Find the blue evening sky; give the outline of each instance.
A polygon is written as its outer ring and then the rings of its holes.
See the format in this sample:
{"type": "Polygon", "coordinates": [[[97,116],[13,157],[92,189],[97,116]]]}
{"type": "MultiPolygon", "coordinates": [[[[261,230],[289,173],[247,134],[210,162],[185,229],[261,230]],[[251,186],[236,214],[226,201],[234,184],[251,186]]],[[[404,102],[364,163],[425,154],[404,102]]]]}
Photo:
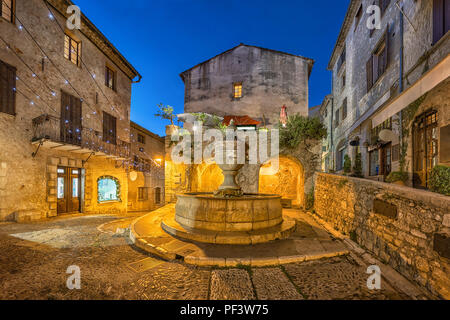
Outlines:
{"type": "Polygon", "coordinates": [[[320,104],[325,96],[331,92],[331,74],[326,68],[346,12],[350,0],[330,0],[320,1],[298,0],[128,0],[74,0],[84,13],[106,36],[143,76],[142,83],[134,84],[131,107],[131,120],[160,135],[164,135],[164,129],[166,122],[154,117],[156,106],[160,102],[173,106],[178,114],[183,112],[184,96],[184,86],[179,74],[189,68],[241,43],[263,47],[309,57],[316,61],[310,80],[310,107],[320,104]]]}

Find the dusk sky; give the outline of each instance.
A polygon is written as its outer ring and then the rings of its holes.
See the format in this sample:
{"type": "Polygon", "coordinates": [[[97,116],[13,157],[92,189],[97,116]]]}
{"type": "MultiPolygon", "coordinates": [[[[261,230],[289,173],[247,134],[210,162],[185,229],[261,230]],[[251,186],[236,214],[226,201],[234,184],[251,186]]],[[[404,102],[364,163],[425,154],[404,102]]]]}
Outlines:
{"type": "Polygon", "coordinates": [[[320,104],[325,96],[331,92],[331,74],[326,68],[346,12],[350,0],[327,1],[289,0],[268,1],[260,0],[129,0],[125,2],[120,0],[74,0],[82,11],[109,39],[143,76],[142,83],[134,84],[131,108],[131,120],[160,135],[164,135],[165,122],[154,116],[157,104],[162,103],[174,106],[176,113],[183,113],[184,95],[184,86],[179,74],[195,65],[208,59],[241,43],[263,47],[312,58],[316,61],[309,83],[310,107],[320,104]]]}

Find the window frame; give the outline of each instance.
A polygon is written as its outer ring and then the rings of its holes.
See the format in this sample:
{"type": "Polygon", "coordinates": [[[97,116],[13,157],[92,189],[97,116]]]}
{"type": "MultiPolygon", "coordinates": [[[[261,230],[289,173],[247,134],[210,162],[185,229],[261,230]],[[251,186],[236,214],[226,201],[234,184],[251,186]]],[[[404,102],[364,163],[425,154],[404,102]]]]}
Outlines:
{"type": "Polygon", "coordinates": [[[105,67],[105,86],[114,91],[117,91],[117,72],[112,68],[107,65],[105,67]],[[111,80],[111,76],[112,78],[112,83],[111,80]]]}
{"type": "Polygon", "coordinates": [[[3,0],[1,1],[0,10],[0,19],[4,19],[4,20],[9,22],[10,23],[15,24],[15,7],[16,5],[15,0],[11,0],[11,6],[9,10],[10,17],[9,21],[6,17],[3,16],[3,0]]]}
{"type": "Polygon", "coordinates": [[[64,40],[64,58],[72,63],[78,67],[81,67],[82,44],[82,41],[77,41],[74,37],[67,33],[64,34],[65,37],[64,40]],[[77,45],[76,59],[76,63],[73,61],[72,56],[74,54],[71,49],[72,49],[72,42],[76,43],[77,45]],[[66,45],[66,44],[68,40],[68,49],[66,45]],[[68,51],[68,52],[65,51],[69,50],[68,51]]]}
{"type": "Polygon", "coordinates": [[[138,187],[138,201],[148,201],[149,199],[149,188],[147,187],[138,187]]]}
{"type": "Polygon", "coordinates": [[[377,44],[375,48],[372,52],[366,66],[367,93],[369,92],[386,73],[389,68],[390,59],[389,58],[389,25],[380,40],[377,44]],[[379,64],[381,60],[382,64],[379,64]]]}
{"type": "Polygon", "coordinates": [[[241,99],[243,96],[243,82],[234,82],[233,85],[233,98],[236,99],[241,99]],[[239,96],[237,96],[237,92],[236,88],[239,88],[239,96]]]}
{"type": "Polygon", "coordinates": [[[118,202],[122,202],[121,197],[121,187],[120,180],[112,176],[102,176],[97,179],[97,201],[99,204],[106,203],[118,202]],[[100,198],[99,182],[102,180],[112,180],[116,185],[116,199],[110,200],[105,200],[101,201],[100,198]]]}

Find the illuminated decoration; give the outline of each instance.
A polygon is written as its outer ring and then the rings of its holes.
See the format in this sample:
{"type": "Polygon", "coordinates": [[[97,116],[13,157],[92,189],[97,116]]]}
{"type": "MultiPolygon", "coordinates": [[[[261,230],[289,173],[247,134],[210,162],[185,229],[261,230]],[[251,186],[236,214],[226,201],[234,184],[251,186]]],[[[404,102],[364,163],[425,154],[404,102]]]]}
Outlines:
{"type": "Polygon", "coordinates": [[[130,172],[129,176],[130,180],[134,182],[135,181],[137,180],[138,175],[136,171],[131,171],[133,172],[130,172]]]}
{"type": "Polygon", "coordinates": [[[114,177],[110,176],[103,176],[98,179],[97,183],[98,189],[98,202],[100,203],[104,202],[117,201],[121,202],[120,191],[120,183],[118,179],[114,177]]]}
{"type": "Polygon", "coordinates": [[[287,108],[284,104],[281,109],[280,116],[280,122],[284,128],[285,126],[286,128],[287,122],[287,117],[288,119],[287,112],[287,108]]]}

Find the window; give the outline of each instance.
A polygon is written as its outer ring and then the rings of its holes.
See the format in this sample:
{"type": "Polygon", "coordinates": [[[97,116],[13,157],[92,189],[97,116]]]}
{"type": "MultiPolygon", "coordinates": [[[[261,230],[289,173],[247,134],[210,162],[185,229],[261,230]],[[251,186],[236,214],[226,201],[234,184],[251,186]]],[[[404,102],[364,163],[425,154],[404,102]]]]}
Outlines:
{"type": "Polygon", "coordinates": [[[106,67],[105,76],[105,85],[111,89],[115,91],[116,89],[116,72],[111,69],[112,68],[106,67]]]}
{"type": "Polygon", "coordinates": [[[8,21],[13,23],[15,19],[14,18],[14,0],[1,0],[2,4],[0,8],[0,16],[8,21]]]}
{"type": "Polygon", "coordinates": [[[9,65],[0,60],[0,112],[12,115],[15,115],[16,89],[16,68],[9,65]]]}
{"type": "Polygon", "coordinates": [[[120,196],[120,185],[119,180],[113,177],[109,176],[104,176],[99,178],[97,182],[98,186],[98,201],[99,203],[103,202],[114,201],[121,201],[120,196]]]}
{"type": "Polygon", "coordinates": [[[378,46],[368,61],[366,66],[367,84],[367,91],[369,92],[378,79],[384,74],[387,69],[389,61],[388,60],[388,32],[386,32],[382,39],[381,43],[378,46]]]}
{"type": "Polygon", "coordinates": [[[342,120],[345,120],[347,116],[347,98],[345,98],[342,106],[342,120]]]}
{"type": "Polygon", "coordinates": [[[346,47],[344,47],[342,52],[338,60],[337,65],[337,72],[339,72],[339,71],[344,63],[345,63],[346,59],[346,47]]]}
{"type": "Polygon", "coordinates": [[[143,201],[148,200],[148,188],[143,187],[139,187],[138,190],[138,199],[139,201],[143,201]]]}
{"type": "Polygon", "coordinates": [[[242,96],[242,84],[241,82],[239,83],[234,83],[233,88],[233,97],[236,98],[241,98],[242,96]]]}
{"type": "Polygon", "coordinates": [[[68,35],[66,33],[65,38],[65,45],[64,54],[65,58],[72,62],[73,63],[78,66],[80,66],[81,58],[81,42],[75,40],[68,35]]]}
{"type": "Polygon", "coordinates": [[[160,204],[161,202],[161,189],[162,188],[159,187],[155,188],[155,202],[156,204],[160,204]]]}
{"type": "Polygon", "coordinates": [[[342,89],[343,91],[346,85],[346,76],[345,73],[342,77],[342,89]]]}
{"type": "Polygon", "coordinates": [[[81,145],[82,139],[82,101],[78,98],[67,93],[61,90],[61,106],[60,129],[60,137],[62,142],[68,143],[76,145],[81,145]]]}
{"type": "Polygon", "coordinates": [[[335,116],[335,127],[336,127],[338,126],[340,121],[339,117],[340,113],[340,112],[339,108],[337,111],[336,109],[335,116]]]}
{"type": "Polygon", "coordinates": [[[116,145],[116,121],[117,123],[116,117],[113,116],[105,112],[103,112],[103,141],[112,144],[116,145]]]}
{"type": "Polygon", "coordinates": [[[433,0],[433,44],[439,41],[450,29],[450,0],[433,0]]]}
{"type": "Polygon", "coordinates": [[[354,30],[356,30],[358,26],[362,16],[363,12],[363,5],[361,4],[356,14],[355,19],[355,25],[354,30]]]}
{"type": "Polygon", "coordinates": [[[144,136],[140,134],[138,134],[137,137],[138,142],[142,144],[145,144],[145,136],[144,136]]]}

